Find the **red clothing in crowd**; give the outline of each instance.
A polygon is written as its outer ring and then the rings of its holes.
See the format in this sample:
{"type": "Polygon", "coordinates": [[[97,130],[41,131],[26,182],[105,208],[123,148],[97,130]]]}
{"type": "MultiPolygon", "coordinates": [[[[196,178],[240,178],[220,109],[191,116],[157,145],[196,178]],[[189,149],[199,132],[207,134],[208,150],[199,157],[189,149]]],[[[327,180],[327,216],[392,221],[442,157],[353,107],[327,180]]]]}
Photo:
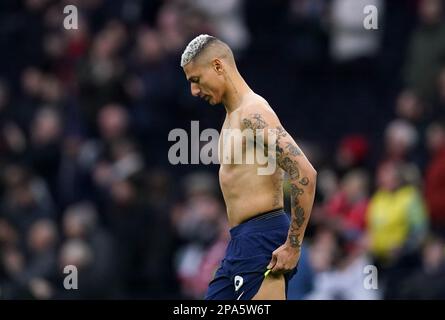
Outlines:
{"type": "Polygon", "coordinates": [[[327,203],[325,207],[329,217],[335,218],[341,220],[343,226],[346,230],[353,231],[363,231],[365,226],[365,215],[368,204],[368,199],[365,198],[354,203],[350,203],[347,199],[346,195],[342,192],[339,192],[327,203]]]}
{"type": "Polygon", "coordinates": [[[445,147],[437,153],[427,167],[425,183],[425,197],[430,217],[432,227],[445,228],[445,147]]]}

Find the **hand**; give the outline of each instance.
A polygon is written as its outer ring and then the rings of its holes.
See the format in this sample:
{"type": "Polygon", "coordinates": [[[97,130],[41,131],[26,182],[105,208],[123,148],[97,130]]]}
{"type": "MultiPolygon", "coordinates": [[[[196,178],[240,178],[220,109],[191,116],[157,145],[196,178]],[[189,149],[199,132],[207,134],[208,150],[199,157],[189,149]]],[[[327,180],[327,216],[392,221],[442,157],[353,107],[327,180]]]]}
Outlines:
{"type": "Polygon", "coordinates": [[[296,267],[300,257],[300,248],[296,248],[292,246],[287,242],[275,250],[272,254],[272,258],[267,268],[270,269],[272,273],[285,273],[290,272],[296,267]]]}

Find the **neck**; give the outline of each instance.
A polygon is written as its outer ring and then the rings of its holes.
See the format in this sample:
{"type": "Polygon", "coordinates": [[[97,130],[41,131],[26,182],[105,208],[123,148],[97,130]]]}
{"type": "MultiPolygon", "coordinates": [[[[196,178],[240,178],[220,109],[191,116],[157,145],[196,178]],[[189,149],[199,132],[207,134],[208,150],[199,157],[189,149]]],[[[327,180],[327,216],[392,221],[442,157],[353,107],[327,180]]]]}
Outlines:
{"type": "Polygon", "coordinates": [[[238,109],[240,106],[244,96],[252,91],[244,80],[239,73],[235,73],[227,76],[227,80],[228,84],[227,87],[226,92],[223,97],[222,102],[224,105],[227,113],[229,114],[238,109]]]}

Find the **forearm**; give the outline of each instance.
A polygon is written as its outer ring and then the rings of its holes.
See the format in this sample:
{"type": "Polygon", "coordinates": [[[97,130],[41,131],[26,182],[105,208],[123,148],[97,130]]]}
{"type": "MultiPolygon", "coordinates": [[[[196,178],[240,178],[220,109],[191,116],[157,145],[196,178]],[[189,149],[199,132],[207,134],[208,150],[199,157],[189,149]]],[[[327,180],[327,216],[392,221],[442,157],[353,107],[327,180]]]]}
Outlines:
{"type": "Polygon", "coordinates": [[[280,125],[277,129],[276,152],[278,165],[288,174],[290,182],[291,190],[290,194],[291,198],[291,223],[288,235],[287,242],[291,247],[298,248],[301,246],[308,221],[311,213],[315,195],[317,173],[303,153],[299,148],[294,141],[280,125]]]}
{"type": "Polygon", "coordinates": [[[291,190],[290,194],[291,200],[291,221],[287,241],[290,246],[296,248],[300,248],[302,244],[305,232],[311,213],[314,201],[316,181],[316,173],[312,170],[302,175],[302,177],[298,179],[294,178],[290,180],[290,184],[291,190]]]}

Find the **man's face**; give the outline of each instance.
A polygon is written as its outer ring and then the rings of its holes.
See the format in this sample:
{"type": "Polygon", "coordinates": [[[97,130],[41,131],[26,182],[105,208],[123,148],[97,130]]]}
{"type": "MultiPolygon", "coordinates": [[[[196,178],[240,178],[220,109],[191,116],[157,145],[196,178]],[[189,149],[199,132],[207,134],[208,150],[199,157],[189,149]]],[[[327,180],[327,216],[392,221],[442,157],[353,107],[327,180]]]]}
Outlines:
{"type": "Polygon", "coordinates": [[[206,64],[193,61],[183,67],[187,80],[190,82],[192,95],[206,100],[209,104],[214,105],[221,103],[224,90],[224,77],[216,71],[213,67],[211,63],[206,64]]]}
{"type": "Polygon", "coordinates": [[[384,163],[384,164],[380,166],[377,170],[377,177],[376,177],[378,187],[384,190],[391,191],[396,189],[400,183],[400,180],[397,173],[397,169],[395,164],[391,163],[384,163]]]}

